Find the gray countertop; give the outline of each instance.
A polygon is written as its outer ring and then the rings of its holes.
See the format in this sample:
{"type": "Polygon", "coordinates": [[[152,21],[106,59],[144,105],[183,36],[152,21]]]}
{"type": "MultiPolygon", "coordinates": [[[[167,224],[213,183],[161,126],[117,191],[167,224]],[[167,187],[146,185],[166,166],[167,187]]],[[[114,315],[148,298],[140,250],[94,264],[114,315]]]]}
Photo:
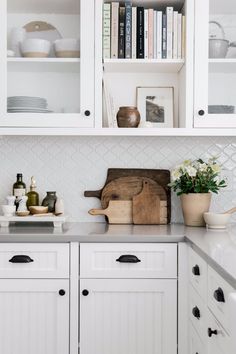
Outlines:
{"type": "Polygon", "coordinates": [[[65,223],[62,229],[55,228],[48,226],[31,226],[20,224],[16,226],[8,228],[0,228],[0,242],[9,243],[13,242],[16,243],[36,243],[87,242],[111,242],[116,243],[120,242],[127,243],[137,242],[146,243],[166,242],[171,243],[187,242],[217,271],[236,289],[236,225],[231,225],[225,230],[207,230],[206,228],[186,227],[181,224],[177,224],[158,226],[144,225],[146,226],[132,225],[108,225],[105,223],[65,223]]]}

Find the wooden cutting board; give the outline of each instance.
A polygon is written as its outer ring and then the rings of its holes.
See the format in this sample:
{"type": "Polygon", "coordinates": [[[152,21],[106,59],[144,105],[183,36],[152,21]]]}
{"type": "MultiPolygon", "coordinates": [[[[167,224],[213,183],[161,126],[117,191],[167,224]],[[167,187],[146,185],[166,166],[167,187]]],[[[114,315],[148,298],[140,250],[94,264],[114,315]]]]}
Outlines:
{"type": "Polygon", "coordinates": [[[161,204],[160,195],[153,193],[152,189],[152,185],[150,184],[149,180],[143,180],[143,187],[141,193],[133,197],[133,224],[160,224],[167,223],[166,213],[163,211],[167,209],[163,207],[162,214],[161,212],[161,204]]]}
{"type": "Polygon", "coordinates": [[[169,223],[171,219],[171,192],[168,186],[170,182],[170,170],[152,169],[126,169],[112,168],[108,169],[106,182],[103,188],[99,190],[93,191],[85,191],[84,193],[85,197],[94,197],[101,198],[103,190],[108,183],[118,178],[123,177],[144,177],[152,179],[165,189],[167,197],[167,222],[169,223]]]}
{"type": "Polygon", "coordinates": [[[91,209],[88,214],[95,215],[103,215],[107,217],[110,224],[132,224],[132,201],[110,201],[108,207],[105,209],[91,209]]]}
{"type": "Polygon", "coordinates": [[[150,192],[155,195],[159,195],[160,200],[167,201],[167,195],[165,189],[153,180],[149,178],[141,177],[133,177],[121,177],[114,180],[109,183],[103,188],[101,196],[101,202],[102,208],[106,208],[111,200],[132,200],[133,196],[138,194],[142,192],[144,182],[148,182],[150,188],[150,192]]]}

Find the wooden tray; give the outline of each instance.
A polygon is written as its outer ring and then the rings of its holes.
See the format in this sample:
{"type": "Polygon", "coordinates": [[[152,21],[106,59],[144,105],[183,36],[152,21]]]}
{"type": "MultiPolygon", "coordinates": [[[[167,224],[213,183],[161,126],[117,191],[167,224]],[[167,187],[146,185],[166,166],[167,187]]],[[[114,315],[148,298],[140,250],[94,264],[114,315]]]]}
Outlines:
{"type": "Polygon", "coordinates": [[[66,221],[66,217],[64,216],[23,216],[25,217],[19,216],[11,216],[13,217],[0,216],[0,226],[3,227],[9,227],[10,225],[10,223],[15,222],[20,223],[18,222],[30,223],[35,222],[39,223],[52,222],[55,229],[56,228],[61,228],[62,226],[66,221]]]}

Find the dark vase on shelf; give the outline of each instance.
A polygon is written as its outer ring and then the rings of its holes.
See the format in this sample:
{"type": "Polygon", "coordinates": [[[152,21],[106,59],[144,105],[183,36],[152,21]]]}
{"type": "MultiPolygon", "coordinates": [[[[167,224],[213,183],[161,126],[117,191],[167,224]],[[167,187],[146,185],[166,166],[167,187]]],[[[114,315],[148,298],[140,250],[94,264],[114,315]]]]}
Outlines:
{"type": "Polygon", "coordinates": [[[128,107],[120,107],[118,112],[117,115],[117,123],[119,128],[137,128],[140,122],[140,114],[136,107],[130,107],[126,106],[128,107]]]}
{"type": "Polygon", "coordinates": [[[57,192],[47,192],[47,194],[45,198],[44,198],[42,202],[42,206],[48,206],[48,212],[55,212],[55,206],[57,198],[56,193],[57,192]]]}

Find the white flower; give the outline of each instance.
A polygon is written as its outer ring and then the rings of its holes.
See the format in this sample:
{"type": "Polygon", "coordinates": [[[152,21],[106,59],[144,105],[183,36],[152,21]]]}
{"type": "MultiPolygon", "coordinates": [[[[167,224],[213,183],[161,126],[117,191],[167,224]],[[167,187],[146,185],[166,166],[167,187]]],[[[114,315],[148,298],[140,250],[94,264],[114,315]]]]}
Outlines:
{"type": "Polygon", "coordinates": [[[215,163],[216,164],[212,164],[210,167],[212,168],[213,172],[219,174],[221,172],[221,168],[220,165],[215,163]]]}
{"type": "Polygon", "coordinates": [[[205,172],[207,170],[208,166],[206,163],[201,163],[203,164],[200,163],[198,167],[200,172],[205,172]]]}
{"type": "Polygon", "coordinates": [[[186,169],[187,174],[191,177],[195,177],[197,173],[197,169],[191,166],[187,166],[186,169]]]}
{"type": "Polygon", "coordinates": [[[188,166],[189,166],[193,163],[192,162],[189,158],[189,160],[186,160],[184,161],[182,166],[185,166],[183,167],[188,166]]]}
{"type": "Polygon", "coordinates": [[[173,170],[171,176],[173,181],[174,181],[178,180],[181,176],[182,174],[179,168],[177,168],[173,170]]]}

